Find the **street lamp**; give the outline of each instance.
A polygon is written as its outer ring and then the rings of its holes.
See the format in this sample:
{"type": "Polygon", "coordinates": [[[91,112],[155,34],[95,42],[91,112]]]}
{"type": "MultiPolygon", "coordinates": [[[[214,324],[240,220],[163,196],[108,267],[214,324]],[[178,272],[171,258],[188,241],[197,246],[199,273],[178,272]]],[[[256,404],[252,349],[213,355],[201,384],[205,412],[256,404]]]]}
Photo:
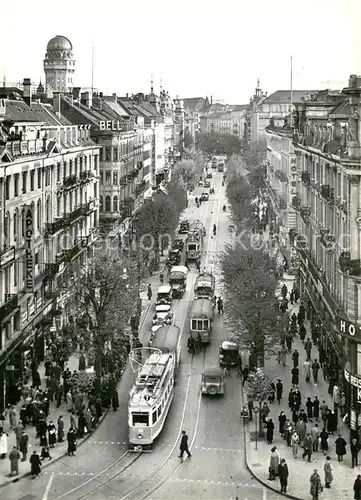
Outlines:
{"type": "Polygon", "coordinates": [[[255,450],[258,450],[258,417],[257,415],[259,411],[259,408],[254,406],[253,411],[255,414],[255,450]]]}

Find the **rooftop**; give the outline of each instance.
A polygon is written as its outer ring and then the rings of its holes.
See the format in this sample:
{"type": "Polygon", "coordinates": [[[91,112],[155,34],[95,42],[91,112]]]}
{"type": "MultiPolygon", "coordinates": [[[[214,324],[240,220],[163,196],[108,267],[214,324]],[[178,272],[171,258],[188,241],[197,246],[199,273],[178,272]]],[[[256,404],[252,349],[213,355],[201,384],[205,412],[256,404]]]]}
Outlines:
{"type": "MultiPolygon", "coordinates": [[[[263,104],[287,104],[291,102],[291,90],[278,90],[263,100],[263,104]]],[[[292,90],[292,102],[294,103],[301,102],[302,98],[306,98],[311,95],[318,93],[318,90],[292,90]]]]}

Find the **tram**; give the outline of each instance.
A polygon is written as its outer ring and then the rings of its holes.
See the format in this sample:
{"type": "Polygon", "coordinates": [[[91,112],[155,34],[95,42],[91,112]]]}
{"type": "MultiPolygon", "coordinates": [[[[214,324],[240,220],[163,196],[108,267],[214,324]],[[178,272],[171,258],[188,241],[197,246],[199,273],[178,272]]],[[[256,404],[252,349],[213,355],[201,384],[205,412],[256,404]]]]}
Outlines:
{"type": "Polygon", "coordinates": [[[160,327],[155,333],[149,342],[149,346],[160,350],[152,354],[145,362],[129,395],[128,413],[129,443],[129,452],[150,452],[154,441],[158,437],[162,430],[174,396],[174,387],[176,383],[178,369],[180,361],[180,328],[174,325],[160,327]]]}

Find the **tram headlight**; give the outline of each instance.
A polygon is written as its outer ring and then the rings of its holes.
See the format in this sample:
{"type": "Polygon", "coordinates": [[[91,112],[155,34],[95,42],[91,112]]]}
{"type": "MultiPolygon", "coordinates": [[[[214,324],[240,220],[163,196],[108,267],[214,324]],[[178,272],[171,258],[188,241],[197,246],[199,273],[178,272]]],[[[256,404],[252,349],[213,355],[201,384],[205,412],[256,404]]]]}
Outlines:
{"type": "Polygon", "coordinates": [[[137,436],[138,439],[142,439],[143,437],[143,431],[142,430],[140,431],[139,432],[137,436]]]}

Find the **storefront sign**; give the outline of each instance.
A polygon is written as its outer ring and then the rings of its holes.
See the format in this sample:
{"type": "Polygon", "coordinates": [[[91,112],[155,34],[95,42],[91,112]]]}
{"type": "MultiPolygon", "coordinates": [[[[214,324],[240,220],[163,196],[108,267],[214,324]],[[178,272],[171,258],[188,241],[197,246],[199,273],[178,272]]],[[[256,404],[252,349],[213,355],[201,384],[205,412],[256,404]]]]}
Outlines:
{"type": "Polygon", "coordinates": [[[337,327],[339,331],[340,334],[347,337],[351,337],[360,336],[361,334],[361,330],[360,326],[350,321],[344,319],[338,316],[337,319],[337,327]]]}
{"type": "Polygon", "coordinates": [[[42,305],[42,297],[40,297],[37,299],[36,306],[36,310],[39,311],[41,309],[42,305]]]}
{"type": "Polygon", "coordinates": [[[102,131],[122,131],[124,126],[122,122],[120,121],[100,121],[99,124],[99,129],[102,131]]]}
{"type": "Polygon", "coordinates": [[[350,384],[354,387],[361,389],[361,377],[359,377],[350,373],[346,367],[344,370],[344,374],[345,378],[349,384],[350,384]]]}
{"type": "Polygon", "coordinates": [[[29,316],[31,316],[35,314],[35,304],[33,299],[32,299],[29,306],[29,316]]]}
{"type": "Polygon", "coordinates": [[[21,322],[23,326],[28,322],[28,311],[26,306],[24,304],[24,309],[21,316],[21,322]]]}
{"type": "Polygon", "coordinates": [[[25,270],[26,274],[25,281],[25,291],[32,293],[34,290],[34,213],[33,206],[27,204],[25,207],[25,270]]]}
{"type": "Polygon", "coordinates": [[[350,421],[350,425],[351,429],[355,431],[356,429],[356,412],[355,410],[351,410],[350,421]]]}

